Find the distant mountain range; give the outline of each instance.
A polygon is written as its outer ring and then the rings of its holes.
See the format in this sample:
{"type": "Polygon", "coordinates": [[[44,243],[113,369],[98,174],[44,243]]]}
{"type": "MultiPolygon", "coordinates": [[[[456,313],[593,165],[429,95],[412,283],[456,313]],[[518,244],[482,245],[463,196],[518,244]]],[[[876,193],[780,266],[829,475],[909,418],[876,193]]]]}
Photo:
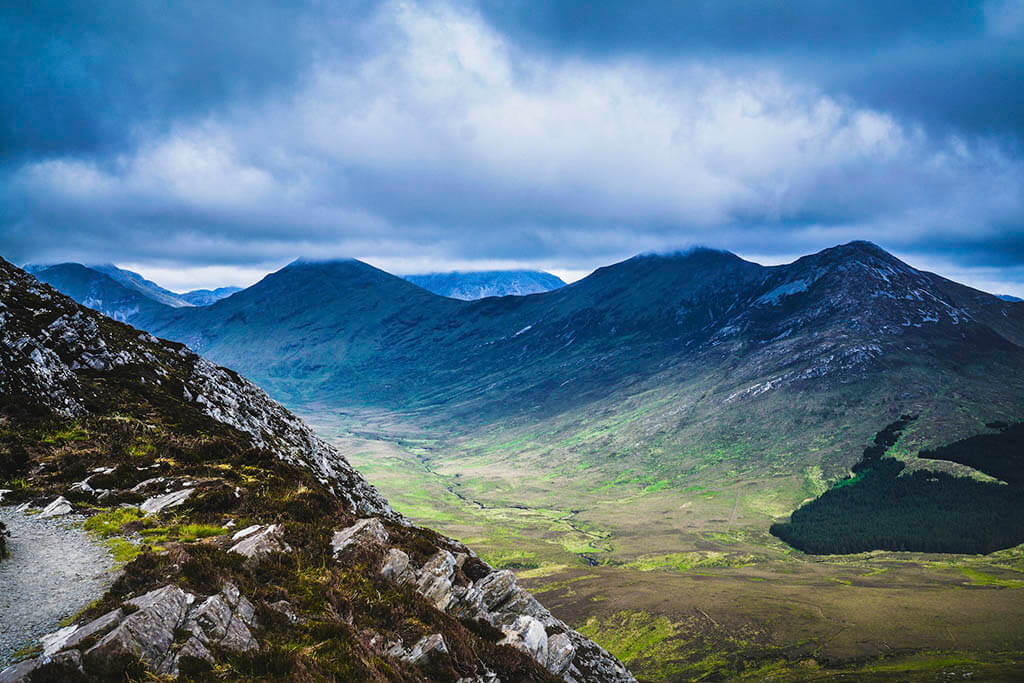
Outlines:
{"type": "MultiPolygon", "coordinates": [[[[853,242],[807,256],[787,265],[764,267],[727,252],[702,249],[672,254],[639,256],[598,270],[576,283],[539,295],[463,301],[442,297],[359,261],[297,261],[233,296],[205,307],[138,306],[129,321],[159,336],[184,342],[211,359],[246,374],[288,403],[400,411],[408,418],[458,433],[498,426],[586,436],[582,444],[601,441],[601,452],[633,451],[628,467],[677,470],[695,453],[723,452],[722,472],[755,466],[787,472],[813,465],[833,477],[855,463],[862,443],[894,417],[907,412],[922,416],[904,438],[910,445],[929,446],[971,434],[988,420],[1016,420],[1024,410],[1024,311],[1004,300],[909,266],[871,243],[853,242]],[[619,427],[597,432],[584,427],[598,415],[619,427]]],[[[89,302],[92,290],[62,284],[52,277],[46,280],[82,302],[89,302]]],[[[626,470],[622,460],[607,465],[626,470]]]]}
{"type": "Polygon", "coordinates": [[[178,294],[165,289],[136,273],[110,264],[87,266],[75,263],[62,263],[45,265],[31,264],[25,266],[25,270],[83,304],[119,321],[132,322],[136,317],[158,315],[162,309],[152,304],[175,308],[209,305],[242,290],[237,287],[223,287],[212,290],[200,289],[178,294]]]}
{"type": "Polygon", "coordinates": [[[212,290],[206,289],[193,290],[179,295],[181,299],[194,306],[207,306],[242,290],[240,287],[229,286],[217,288],[212,290]]]}
{"type": "Polygon", "coordinates": [[[450,272],[414,275],[405,275],[405,279],[429,291],[442,296],[463,300],[474,300],[489,297],[515,295],[519,296],[547,292],[566,285],[561,279],[549,273],[538,271],[521,271],[510,271],[450,272]]]}
{"type": "Polygon", "coordinates": [[[1024,302],[1024,299],[1015,296],[1009,295],[996,295],[1001,299],[1008,302],[1024,302]]]}

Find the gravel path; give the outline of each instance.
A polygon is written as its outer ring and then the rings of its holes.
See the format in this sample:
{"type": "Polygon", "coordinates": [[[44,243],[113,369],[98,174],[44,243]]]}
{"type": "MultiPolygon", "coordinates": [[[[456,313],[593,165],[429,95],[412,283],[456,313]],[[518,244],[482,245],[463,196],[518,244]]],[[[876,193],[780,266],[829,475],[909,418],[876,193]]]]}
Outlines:
{"type": "Polygon", "coordinates": [[[0,561],[0,670],[8,664],[13,653],[35,641],[40,636],[57,629],[62,618],[74,614],[103,594],[114,578],[112,558],[104,545],[96,542],[74,523],[85,518],[74,515],[44,519],[15,512],[13,507],[0,507],[0,520],[6,524],[11,535],[8,541],[9,558],[0,561]]]}

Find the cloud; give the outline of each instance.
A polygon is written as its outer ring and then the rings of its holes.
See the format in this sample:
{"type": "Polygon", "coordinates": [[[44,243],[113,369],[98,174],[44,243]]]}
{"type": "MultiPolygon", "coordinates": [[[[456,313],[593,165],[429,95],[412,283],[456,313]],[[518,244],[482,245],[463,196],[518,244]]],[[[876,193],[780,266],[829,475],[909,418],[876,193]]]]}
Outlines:
{"type": "MultiPolygon", "coordinates": [[[[909,33],[934,41],[955,34],[957,16],[941,14],[923,25],[891,3],[877,16],[813,12],[788,28],[765,6],[754,3],[742,18],[724,4],[694,4],[671,12],[698,13],[689,31],[697,46],[675,52],[669,29],[634,18],[620,38],[609,37],[620,14],[613,8],[599,9],[575,22],[563,5],[539,13],[543,30],[505,13],[463,5],[390,3],[352,10],[351,21],[335,18],[337,45],[316,21],[320,15],[259,5],[248,22],[282,26],[281,56],[270,57],[230,40],[213,55],[187,46],[180,59],[167,54],[182,38],[169,37],[138,49],[172,59],[167,73],[188,72],[187,64],[209,58],[212,74],[193,102],[181,84],[142,91],[141,112],[113,116],[129,130],[91,146],[85,138],[60,149],[26,143],[17,162],[7,163],[0,198],[9,210],[0,227],[5,256],[19,260],[121,261],[143,268],[210,267],[258,268],[297,256],[356,256],[401,273],[484,263],[578,272],[639,252],[704,244],[768,256],[800,253],[861,237],[910,255],[934,248],[965,269],[1023,264],[1024,163],[1011,137],[917,117],[887,99],[885,107],[835,86],[841,68],[820,79],[809,65],[793,69],[793,36],[808,36],[821,55],[853,54],[873,36],[891,51],[906,49],[931,68],[928,52],[899,48],[909,33]],[[573,51],[550,44],[560,34],[584,46],[573,51]],[[633,49],[645,31],[655,31],[648,48],[633,49]],[[153,121],[154,102],[168,105],[153,121]],[[842,24],[841,41],[827,39],[842,24]]],[[[966,14],[983,31],[1005,33],[1014,13],[986,8],[966,14]]],[[[209,19],[217,29],[240,28],[219,15],[209,19]]],[[[663,24],[683,24],[689,13],[663,24]]],[[[644,4],[637,17],[654,16],[644,4]]]]}

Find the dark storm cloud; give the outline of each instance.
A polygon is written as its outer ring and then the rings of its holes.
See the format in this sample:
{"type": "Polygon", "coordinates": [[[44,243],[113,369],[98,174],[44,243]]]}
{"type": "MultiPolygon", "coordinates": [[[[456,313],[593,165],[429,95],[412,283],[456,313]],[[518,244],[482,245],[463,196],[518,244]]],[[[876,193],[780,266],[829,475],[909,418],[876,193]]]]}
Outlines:
{"type": "Polygon", "coordinates": [[[177,123],[210,114],[227,105],[238,104],[287,91],[306,73],[319,51],[355,52],[368,49],[359,38],[359,26],[369,11],[357,3],[332,4],[330,12],[319,2],[274,2],[266,0],[239,2],[92,2],[43,1],[3,3],[0,16],[0,144],[4,161],[44,156],[101,154],[122,150],[177,123]]]}
{"type": "Polygon", "coordinates": [[[262,0],[245,3],[10,3],[0,10],[0,238],[0,254],[17,261],[74,259],[185,267],[253,267],[299,256],[358,256],[398,271],[513,264],[581,271],[640,252],[704,244],[771,258],[792,256],[853,239],[871,239],[907,255],[931,253],[960,268],[1019,273],[1024,262],[1020,236],[1024,220],[1024,88],[1024,0],[994,0],[982,3],[717,1],[610,3],[441,0],[422,2],[275,3],[262,0]]]}
{"type": "Polygon", "coordinates": [[[860,2],[751,0],[747,2],[696,0],[688,2],[546,2],[483,0],[481,7],[490,22],[525,45],[551,52],[577,54],[596,59],[611,59],[626,55],[672,59],[687,57],[728,60],[754,60],[808,76],[832,94],[847,94],[877,109],[914,117],[940,128],[963,128],[975,133],[1024,135],[1024,44],[1020,31],[1024,18],[1024,8],[1012,0],[957,2],[866,0],[860,2]]]}

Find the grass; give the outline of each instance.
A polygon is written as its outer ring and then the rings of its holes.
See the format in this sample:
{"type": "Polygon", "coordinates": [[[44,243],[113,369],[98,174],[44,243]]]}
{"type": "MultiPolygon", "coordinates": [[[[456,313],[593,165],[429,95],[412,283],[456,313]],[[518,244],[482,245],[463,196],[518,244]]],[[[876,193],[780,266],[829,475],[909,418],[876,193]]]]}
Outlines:
{"type": "Polygon", "coordinates": [[[141,554],[142,548],[123,538],[117,537],[112,537],[104,539],[104,543],[108,548],[114,560],[116,569],[133,560],[141,554]]]}
{"type": "Polygon", "coordinates": [[[665,617],[653,616],[645,611],[622,611],[603,619],[592,617],[579,628],[580,632],[592,639],[624,662],[631,662],[640,657],[653,658],[657,649],[676,634],[678,626],[665,617]]]}
{"type": "Polygon", "coordinates": [[[625,564],[626,568],[645,572],[660,569],[672,569],[680,571],[689,571],[695,569],[737,567],[747,566],[755,562],[755,557],[748,555],[737,556],[715,551],[693,551],[695,552],[672,553],[656,556],[647,556],[625,564]]]}
{"type": "Polygon", "coordinates": [[[997,577],[973,568],[966,567],[962,567],[960,571],[971,581],[971,585],[980,586],[993,586],[1005,588],[1017,589],[1024,588],[1024,580],[1016,579],[1006,579],[997,577]]]}
{"type": "Polygon", "coordinates": [[[137,507],[123,507],[113,509],[93,515],[84,522],[84,529],[104,538],[120,534],[122,527],[126,524],[143,519],[144,515],[137,507]]]}

